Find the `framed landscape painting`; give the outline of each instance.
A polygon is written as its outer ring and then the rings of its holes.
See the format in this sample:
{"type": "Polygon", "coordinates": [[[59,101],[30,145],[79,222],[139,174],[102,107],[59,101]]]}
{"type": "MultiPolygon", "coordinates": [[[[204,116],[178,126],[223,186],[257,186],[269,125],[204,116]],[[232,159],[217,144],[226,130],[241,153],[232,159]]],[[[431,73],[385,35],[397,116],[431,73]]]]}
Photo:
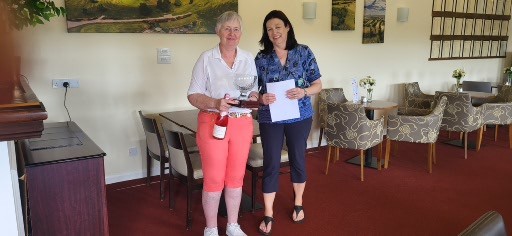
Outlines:
{"type": "Polygon", "coordinates": [[[65,0],[68,33],[158,33],[181,34],[214,34],[217,17],[225,11],[238,11],[238,0],[65,0]]]}
{"type": "Polygon", "coordinates": [[[331,31],[340,30],[355,30],[355,16],[356,0],[332,0],[332,4],[331,27],[331,31]]]}
{"type": "Polygon", "coordinates": [[[386,4],[386,0],[365,0],[364,8],[363,27],[363,44],[378,43],[384,43],[385,20],[386,4]]]}

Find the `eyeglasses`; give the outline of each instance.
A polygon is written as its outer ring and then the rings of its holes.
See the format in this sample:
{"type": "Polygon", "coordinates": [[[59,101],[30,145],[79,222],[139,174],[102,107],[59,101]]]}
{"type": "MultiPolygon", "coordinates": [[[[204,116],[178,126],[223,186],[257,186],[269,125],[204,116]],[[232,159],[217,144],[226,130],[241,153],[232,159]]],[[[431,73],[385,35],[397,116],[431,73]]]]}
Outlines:
{"type": "Polygon", "coordinates": [[[236,28],[227,27],[220,29],[224,32],[228,33],[232,33],[236,34],[241,33],[241,29],[240,28],[236,28]]]}

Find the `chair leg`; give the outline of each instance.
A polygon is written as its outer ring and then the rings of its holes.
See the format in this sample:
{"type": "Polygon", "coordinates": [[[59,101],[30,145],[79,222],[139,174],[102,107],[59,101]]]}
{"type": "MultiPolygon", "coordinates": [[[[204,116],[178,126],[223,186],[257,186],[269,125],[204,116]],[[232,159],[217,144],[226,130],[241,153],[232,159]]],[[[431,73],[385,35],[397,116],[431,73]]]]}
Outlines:
{"type": "Polygon", "coordinates": [[[427,160],[428,172],[431,173],[432,173],[432,164],[433,148],[432,143],[428,143],[428,152],[427,157],[428,155],[427,159],[429,160],[427,160]]]}
{"type": "Polygon", "coordinates": [[[146,154],[147,170],[146,185],[150,185],[151,169],[151,163],[152,163],[151,159],[152,159],[150,155],[149,156],[149,151],[147,151],[146,154]]]}
{"type": "Polygon", "coordinates": [[[512,149],[512,124],[509,124],[509,148],[512,149]]]}
{"type": "Polygon", "coordinates": [[[360,161],[361,165],[360,163],[361,168],[360,166],[361,170],[361,181],[364,181],[364,158],[365,160],[364,154],[364,150],[360,150],[360,161]]]}
{"type": "Polygon", "coordinates": [[[335,147],[335,154],[336,152],[335,156],[335,160],[333,157],[333,163],[336,163],[334,162],[339,161],[340,149],[339,147],[335,147]]]}
{"type": "Polygon", "coordinates": [[[186,229],[189,230],[191,229],[192,223],[192,203],[191,205],[192,199],[192,187],[193,189],[192,183],[188,182],[187,183],[187,205],[186,224],[186,229]]]}
{"type": "Polygon", "coordinates": [[[173,186],[174,184],[172,171],[170,168],[169,173],[169,206],[170,210],[174,210],[175,204],[174,194],[173,191],[174,187],[173,186]]]}
{"type": "Polygon", "coordinates": [[[496,143],[498,134],[498,129],[499,125],[495,125],[494,142],[495,141],[496,143]]]}
{"type": "Polygon", "coordinates": [[[324,128],[322,127],[321,126],[319,136],[318,147],[322,146],[321,145],[321,143],[323,136],[324,128]]]}
{"type": "Polygon", "coordinates": [[[333,148],[333,146],[328,146],[328,152],[326,158],[326,164],[325,175],[329,174],[328,173],[329,166],[331,153],[331,148],[333,148]]]}
{"type": "Polygon", "coordinates": [[[459,136],[459,140],[462,140],[463,136],[463,132],[460,132],[459,136]]]}
{"type": "Polygon", "coordinates": [[[466,160],[467,158],[467,148],[468,150],[467,145],[467,132],[463,132],[464,136],[464,153],[465,151],[464,156],[466,160]]]}
{"type": "Polygon", "coordinates": [[[389,158],[391,145],[391,140],[389,139],[387,139],[386,142],[385,158],[384,165],[384,169],[387,169],[388,167],[389,158]]]}
{"type": "Polygon", "coordinates": [[[380,144],[379,142],[378,149],[378,158],[377,160],[378,170],[381,170],[382,153],[383,146],[382,141],[380,144]]]}
{"type": "Polygon", "coordinates": [[[160,158],[160,200],[163,201],[165,197],[165,193],[164,178],[165,163],[160,158]]]}
{"type": "Polygon", "coordinates": [[[480,149],[483,137],[483,127],[485,126],[480,127],[480,128],[478,132],[477,140],[477,144],[476,151],[479,151],[480,149]]]}
{"type": "Polygon", "coordinates": [[[258,177],[258,172],[256,171],[251,171],[252,173],[252,179],[251,190],[252,188],[251,197],[251,210],[254,214],[255,211],[256,205],[256,188],[258,177]]]}
{"type": "Polygon", "coordinates": [[[436,162],[436,143],[432,143],[432,150],[433,160],[433,164],[436,164],[437,160],[436,162]]]}

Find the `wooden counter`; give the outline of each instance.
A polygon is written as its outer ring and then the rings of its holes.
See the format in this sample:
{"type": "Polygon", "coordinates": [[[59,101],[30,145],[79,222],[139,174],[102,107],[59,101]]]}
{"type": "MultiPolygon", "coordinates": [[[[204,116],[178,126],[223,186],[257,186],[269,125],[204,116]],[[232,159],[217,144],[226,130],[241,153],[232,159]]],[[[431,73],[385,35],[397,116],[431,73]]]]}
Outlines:
{"type": "Polygon", "coordinates": [[[48,115],[44,106],[36,96],[26,81],[23,79],[15,84],[18,84],[13,88],[0,88],[0,141],[17,140],[36,137],[40,137],[44,128],[43,125],[43,120],[47,119],[48,115]]]}

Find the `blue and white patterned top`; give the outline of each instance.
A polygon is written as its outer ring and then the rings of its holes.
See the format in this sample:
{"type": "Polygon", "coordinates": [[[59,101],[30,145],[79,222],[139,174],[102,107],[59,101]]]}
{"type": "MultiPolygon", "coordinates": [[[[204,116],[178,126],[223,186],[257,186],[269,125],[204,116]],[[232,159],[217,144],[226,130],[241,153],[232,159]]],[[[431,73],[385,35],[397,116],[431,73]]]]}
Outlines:
{"type": "MultiPolygon", "coordinates": [[[[261,87],[261,94],[267,93],[266,84],[270,82],[277,82],[292,79],[294,79],[296,87],[303,88],[308,88],[312,82],[320,78],[321,76],[315,57],[313,53],[308,46],[300,44],[293,49],[288,51],[287,61],[283,67],[275,51],[269,54],[258,53],[255,59],[255,62],[258,75],[258,82],[261,87]]],[[[291,123],[303,120],[312,117],[314,113],[310,97],[306,96],[298,101],[300,113],[300,118],[278,121],[274,123],[291,123]]],[[[268,105],[260,106],[258,113],[258,119],[259,123],[272,123],[270,111],[268,105]]]]}

